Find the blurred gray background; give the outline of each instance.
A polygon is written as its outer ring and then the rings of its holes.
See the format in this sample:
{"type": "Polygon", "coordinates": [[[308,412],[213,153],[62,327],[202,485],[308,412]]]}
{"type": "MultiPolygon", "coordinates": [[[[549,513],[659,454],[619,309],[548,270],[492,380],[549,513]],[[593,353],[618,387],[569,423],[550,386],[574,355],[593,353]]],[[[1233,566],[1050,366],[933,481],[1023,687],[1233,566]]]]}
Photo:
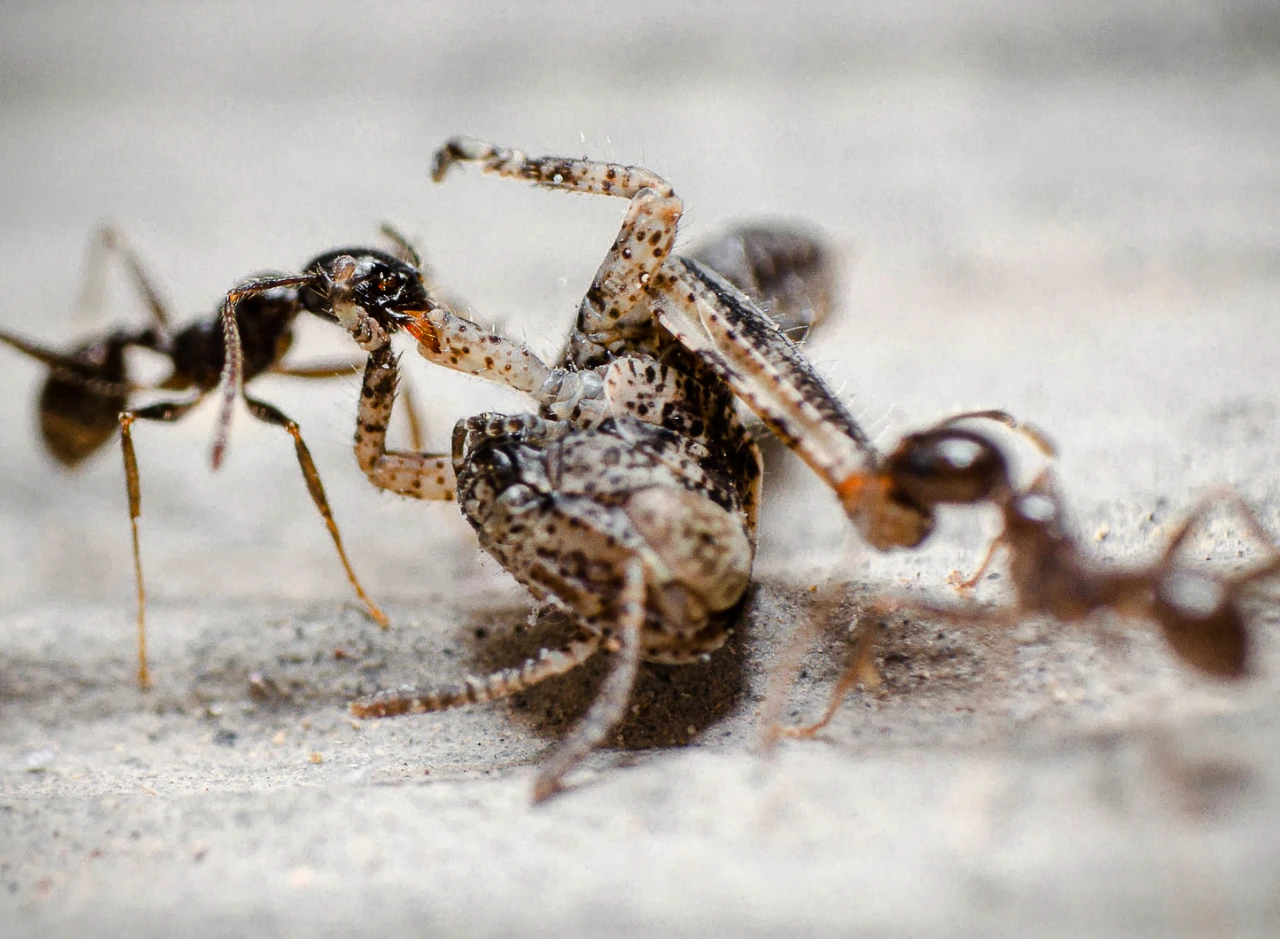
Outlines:
{"type": "MultiPolygon", "coordinates": [[[[350,457],[357,382],[263,381],[256,390],[303,424],[358,570],[397,627],[382,635],[357,613],[283,435],[238,416],[227,466],[209,473],[210,406],[175,427],[138,426],[156,691],[133,688],[133,591],[124,488],[117,448],[69,475],[42,452],[34,424],[39,368],[0,349],[0,913],[10,933],[336,935],[409,928],[473,934],[559,933],[1268,935],[1280,913],[1280,697],[1273,602],[1258,609],[1259,678],[1231,689],[1185,676],[1145,634],[1117,646],[1046,626],[1016,635],[1001,655],[971,637],[903,638],[884,692],[846,705],[823,741],[787,745],[769,762],[752,752],[767,669],[810,606],[808,587],[831,581],[944,595],[947,572],[974,564],[993,525],[984,515],[950,517],[930,550],[882,558],[855,547],[829,493],[784,460],[768,480],[757,590],[738,638],[711,667],[650,674],[624,744],[593,758],[587,785],[538,810],[527,807],[528,769],[591,689],[589,675],[508,705],[357,727],[343,706],[359,690],[514,661],[528,604],[449,506],[407,503],[371,489],[350,457]]],[[[627,7],[481,3],[208,5],[7,3],[0,15],[0,326],[54,345],[145,313],[119,275],[108,278],[96,317],[78,304],[90,232],[109,220],[135,244],[180,321],[211,313],[228,286],[261,269],[294,269],[328,247],[372,242],[388,220],[419,242],[438,279],[485,321],[553,355],[623,213],[621,201],[564,196],[462,172],[436,187],[427,174],[433,148],[459,132],[542,153],[641,163],[669,177],[685,201],[684,243],[743,217],[801,217],[829,232],[842,251],[842,306],[807,349],[882,444],[958,408],[1002,406],[1052,432],[1077,533],[1114,562],[1148,557],[1206,488],[1236,486],[1279,533],[1280,13],[1274,3],[968,3],[656,3],[627,7]]],[[[460,416],[520,403],[483,383],[410,364],[410,380],[439,448],[460,416]]],[[[812,712],[838,673],[842,645],[831,639],[811,657],[791,703],[792,720],[812,712]]],[[[1222,572],[1257,550],[1228,518],[1193,545],[1222,572]]],[[[347,351],[334,329],[302,323],[295,361],[347,351]]]]}

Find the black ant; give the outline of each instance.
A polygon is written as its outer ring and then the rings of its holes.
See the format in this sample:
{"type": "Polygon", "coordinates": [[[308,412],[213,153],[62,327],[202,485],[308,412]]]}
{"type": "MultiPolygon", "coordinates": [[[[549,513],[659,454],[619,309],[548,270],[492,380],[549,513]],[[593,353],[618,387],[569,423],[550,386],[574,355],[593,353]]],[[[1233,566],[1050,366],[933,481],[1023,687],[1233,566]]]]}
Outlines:
{"type": "MultiPolygon", "coordinates": [[[[135,421],[177,422],[218,386],[225,360],[221,311],[174,331],[166,307],[136,256],[115,231],[107,227],[99,233],[95,249],[119,258],[151,313],[149,326],[117,329],[67,351],[54,350],[1,331],[0,341],[44,364],[49,370],[38,404],[41,432],[46,448],[63,465],[72,468],[97,451],[120,430],[130,517],[137,597],[138,683],[144,689],[150,686],[145,637],[145,593],[139,546],[140,481],[132,434],[135,421]],[[170,374],[155,383],[139,383],[130,378],[126,352],[131,349],[145,349],[169,360],[170,374]],[[187,391],[187,399],[134,406],[135,394],[157,391],[187,391]]],[[[293,339],[293,324],[299,313],[310,311],[307,277],[274,277],[257,280],[254,288],[240,291],[244,301],[236,310],[239,331],[236,361],[241,363],[245,383],[265,374],[320,379],[356,374],[364,363],[346,362],[297,367],[281,363],[293,339]]],[[[246,406],[255,418],[289,432],[310,496],[324,521],[351,584],[371,618],[385,628],[389,621],[362,587],[350,563],[315,464],[296,422],[265,401],[245,396],[246,406]]],[[[416,252],[401,236],[385,226],[383,231],[416,267],[421,267],[416,252]]],[[[408,408],[410,430],[416,446],[421,434],[414,411],[408,408]]]]}
{"type": "MultiPolygon", "coordinates": [[[[976,585],[1001,547],[1007,549],[1014,602],[1010,607],[993,609],[976,604],[947,605],[884,597],[871,605],[875,616],[904,613],[982,627],[1011,626],[1030,616],[1044,615],[1065,623],[1080,623],[1100,613],[1153,622],[1174,654],[1188,666],[1220,679],[1241,679],[1248,674],[1250,641],[1243,602],[1256,582],[1280,574],[1280,551],[1250,509],[1236,493],[1220,491],[1206,495],[1174,532],[1160,557],[1146,566],[1111,569],[1088,558],[1063,527],[1063,505],[1048,468],[1023,489],[1012,485],[1007,460],[989,435],[952,425],[977,416],[1001,420],[1030,437],[1046,454],[1053,455],[1049,443],[1033,429],[1004,418],[999,411],[961,415],[904,438],[887,459],[879,481],[906,502],[927,511],[940,504],[991,504],[1000,510],[1004,526],[975,575],[956,584],[963,591],[976,585]],[[1252,569],[1226,578],[1188,569],[1178,555],[1193,530],[1216,507],[1225,504],[1236,511],[1253,537],[1267,546],[1267,558],[1252,569]]],[[[873,662],[877,628],[864,628],[855,643],[851,666],[841,678],[820,721],[804,727],[775,729],[772,733],[809,738],[830,722],[843,697],[860,681],[873,685],[878,681],[873,662]]]]}

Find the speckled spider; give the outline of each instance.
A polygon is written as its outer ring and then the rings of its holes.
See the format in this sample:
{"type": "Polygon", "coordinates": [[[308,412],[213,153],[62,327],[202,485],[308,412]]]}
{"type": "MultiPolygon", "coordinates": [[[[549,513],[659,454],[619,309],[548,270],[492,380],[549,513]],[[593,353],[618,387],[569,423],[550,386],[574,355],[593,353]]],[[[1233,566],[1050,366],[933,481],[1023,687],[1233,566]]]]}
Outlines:
{"type": "MultiPolygon", "coordinates": [[[[780,229],[748,229],[702,253],[722,271],[672,253],[682,205],[667,182],[644,168],[525,154],[458,137],[436,155],[434,177],[439,182],[455,162],[478,162],[489,172],[555,189],[613,195],[631,200],[622,227],[581,304],[567,347],[556,366],[547,366],[524,347],[462,318],[430,295],[415,267],[380,253],[351,249],[323,254],[301,276],[308,310],[337,319],[368,353],[354,444],[359,464],[375,486],[420,499],[457,500],[484,548],[539,599],[568,614],[582,629],[568,646],[450,690],[389,690],[351,705],[360,718],[432,711],[502,698],[578,666],[602,647],[614,654],[613,668],[586,716],[545,762],[535,784],[534,799],[545,799],[622,717],[640,661],[686,664],[722,646],[743,601],[755,553],[760,451],[736,412],[739,400],[832,486],[867,540],[878,548],[915,546],[928,535],[937,504],[980,498],[948,476],[939,490],[907,454],[878,455],[853,417],[783,332],[818,319],[831,292],[831,258],[813,238],[780,229]],[[410,335],[428,361],[506,385],[530,396],[538,411],[514,416],[486,413],[458,422],[450,455],[387,450],[384,439],[395,396],[398,364],[389,339],[398,330],[410,335]],[[743,293],[754,291],[776,320],[743,293]]],[[[225,307],[227,406],[235,399],[240,383],[234,303],[238,288],[225,307]]]]}

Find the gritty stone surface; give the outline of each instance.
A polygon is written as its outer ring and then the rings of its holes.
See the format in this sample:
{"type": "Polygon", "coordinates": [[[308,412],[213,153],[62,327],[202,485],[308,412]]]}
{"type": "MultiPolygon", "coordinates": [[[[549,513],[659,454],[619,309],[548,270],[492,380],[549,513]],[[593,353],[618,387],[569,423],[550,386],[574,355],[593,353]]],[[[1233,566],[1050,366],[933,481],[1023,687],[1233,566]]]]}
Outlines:
{"type": "MultiPolygon", "coordinates": [[[[5,352],[0,384],[0,933],[7,935],[693,934],[1268,936],[1280,916],[1280,655],[1275,591],[1256,605],[1257,677],[1236,688],[1186,675],[1146,631],[1114,642],[1036,622],[1002,636],[900,627],[886,639],[883,688],[848,702],[818,741],[785,743],[767,760],[754,748],[770,665],[810,615],[826,625],[785,708],[791,721],[814,715],[841,669],[844,631],[866,593],[889,588],[942,597],[948,572],[975,564],[995,521],[984,513],[951,513],[928,550],[879,557],[853,544],[835,501],[790,458],[770,459],[757,576],[745,618],[728,645],[700,667],[645,667],[631,718],[570,792],[535,810],[528,802],[531,768],[588,702],[603,670],[594,666],[502,705],[382,722],[352,722],[345,702],[372,689],[512,664],[562,625],[529,622],[526,595],[481,555],[454,505],[410,503],[372,491],[350,454],[358,382],[263,381],[260,394],[302,423],[360,576],[395,624],[383,634],[357,610],[282,432],[238,418],[224,470],[208,473],[211,406],[172,427],[137,426],[156,689],[144,696],[133,687],[132,578],[120,457],[111,449],[70,475],[41,451],[33,420],[39,369],[5,352]]],[[[108,279],[97,316],[77,309],[84,244],[104,219],[130,234],[181,319],[209,313],[229,284],[261,269],[291,269],[331,246],[372,241],[385,218],[420,240],[436,276],[476,317],[553,357],[624,210],[618,200],[571,198],[463,174],[437,187],[427,180],[431,151],[460,132],[530,150],[645,164],[672,181],[686,205],[683,242],[740,216],[801,216],[831,231],[846,251],[840,309],[807,349],[882,444],[959,408],[1001,406],[1048,429],[1061,447],[1060,478],[1076,531],[1099,556],[1118,563],[1150,558],[1198,495],[1219,483],[1240,488],[1271,532],[1280,534],[1280,326],[1280,22],[1272,5],[991,3],[835,4],[797,8],[650,3],[622,30],[581,6],[410,4],[374,17],[338,3],[281,4],[239,15],[129,3],[6,6],[0,44],[2,326],[54,344],[144,312],[117,276],[108,279]]],[[[519,401],[480,382],[409,363],[433,447],[443,447],[457,417],[519,401]]],[[[1239,523],[1225,518],[1190,548],[1209,570],[1230,570],[1253,552],[1239,523]]],[[[297,361],[345,351],[341,335],[317,321],[299,330],[297,361]]],[[[1003,597],[996,578],[978,596],[1003,597]]]]}

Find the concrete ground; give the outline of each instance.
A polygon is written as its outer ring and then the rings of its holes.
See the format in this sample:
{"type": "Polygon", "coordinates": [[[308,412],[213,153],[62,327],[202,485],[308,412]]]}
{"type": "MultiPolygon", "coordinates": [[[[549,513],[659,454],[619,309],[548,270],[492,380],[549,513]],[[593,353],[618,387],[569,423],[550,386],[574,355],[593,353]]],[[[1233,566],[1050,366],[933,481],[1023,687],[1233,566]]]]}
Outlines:
{"type": "MultiPolygon", "coordinates": [[[[0,870],[0,935],[267,936],[371,934],[1273,936],[1280,913],[1280,658],[1275,595],[1255,604],[1256,677],[1230,687],[1188,675],[1145,630],[1114,643],[1042,622],[993,638],[922,624],[890,630],[880,691],[848,701],[820,739],[757,753],[758,713],[771,667],[794,630],[815,615],[828,625],[786,706],[791,721],[815,713],[838,674],[857,597],[889,588],[945,598],[947,573],[974,565],[995,522],[983,513],[952,513],[927,550],[883,557],[855,546],[832,498],[792,459],[770,473],[756,587],[735,638],[705,666],[644,670],[633,716],[568,793],[536,809],[528,803],[531,769],[591,696],[598,666],[500,705],[384,722],[352,722],[344,704],[361,691],[516,662],[556,627],[528,627],[527,595],[482,555],[453,506],[405,502],[372,490],[350,458],[357,378],[306,384],[264,379],[257,390],[303,424],[360,574],[396,624],[383,634],[358,613],[282,434],[238,417],[225,469],[209,474],[210,406],[174,427],[138,427],[155,690],[133,686],[132,575],[120,458],[112,446],[72,475],[42,451],[34,422],[40,369],[6,351],[0,380],[0,870]]],[[[669,177],[685,200],[687,242],[741,216],[799,216],[830,231],[843,248],[842,307],[807,349],[882,444],[959,408],[1001,406],[1051,431],[1076,534],[1108,564],[1148,559],[1205,490],[1236,486],[1280,536],[1280,66],[1280,17],[1272,4],[1011,2],[805,5],[648,3],[638,8],[421,3],[370,11],[327,1],[234,12],[137,3],[8,4],[0,15],[0,187],[1,327],[55,344],[145,313],[116,276],[96,317],[77,304],[89,232],[108,219],[131,237],[181,318],[207,315],[230,284],[263,268],[292,269],[331,246],[371,241],[387,219],[421,242],[439,279],[487,321],[553,355],[622,214],[620,201],[566,197],[465,173],[433,187],[427,161],[444,137],[463,132],[531,150],[645,164],[669,177]]],[[[520,404],[485,384],[414,364],[410,378],[438,447],[461,415],[520,404]]],[[[1257,553],[1238,521],[1222,517],[1190,549],[1209,572],[1226,573],[1257,553]]],[[[296,360],[345,351],[342,335],[310,321],[300,326],[296,360]]],[[[979,596],[1002,600],[1000,579],[979,596]]]]}

